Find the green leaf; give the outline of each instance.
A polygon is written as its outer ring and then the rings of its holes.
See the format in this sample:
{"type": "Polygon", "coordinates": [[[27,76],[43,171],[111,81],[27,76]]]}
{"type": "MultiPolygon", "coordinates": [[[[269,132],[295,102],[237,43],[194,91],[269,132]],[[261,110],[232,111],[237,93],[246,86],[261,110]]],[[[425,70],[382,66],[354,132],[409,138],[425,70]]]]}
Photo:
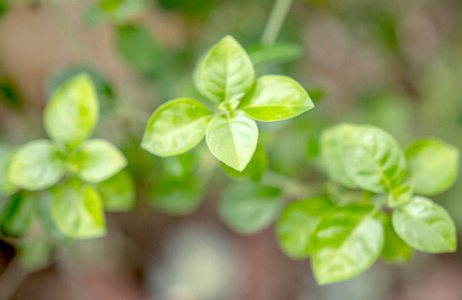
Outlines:
{"type": "Polygon", "coordinates": [[[434,253],[454,252],[456,249],[456,231],[454,223],[448,213],[440,206],[429,199],[424,197],[414,197],[410,202],[403,207],[394,210],[392,220],[396,233],[409,245],[414,248],[423,252],[434,253]]]}
{"type": "Polygon", "coordinates": [[[18,256],[20,265],[25,269],[30,272],[37,271],[47,266],[50,261],[50,259],[53,249],[52,243],[48,240],[41,236],[33,236],[26,239],[22,241],[19,247],[18,256]]]}
{"type": "Polygon", "coordinates": [[[58,228],[68,237],[76,239],[84,239],[100,237],[104,236],[106,232],[103,206],[99,194],[93,188],[86,186],[74,186],[68,184],[56,190],[52,206],[52,216],[58,228]]]}
{"type": "Polygon", "coordinates": [[[384,246],[381,253],[382,258],[388,262],[399,264],[403,264],[409,262],[413,255],[413,249],[402,240],[397,234],[394,230],[390,214],[383,216],[385,240],[384,246]]]}
{"type": "Polygon", "coordinates": [[[435,195],[444,191],[454,184],[457,178],[459,163],[459,153],[458,149],[451,145],[436,139],[426,139],[417,141],[407,148],[406,153],[406,157],[408,165],[409,175],[414,184],[416,193],[424,195],[435,195]]]}
{"type": "Polygon", "coordinates": [[[260,181],[263,175],[268,167],[268,159],[266,151],[260,143],[258,143],[255,151],[250,161],[247,165],[243,171],[238,171],[230,167],[223,163],[221,165],[225,172],[230,176],[236,179],[249,179],[253,181],[260,181]]]}
{"type": "Polygon", "coordinates": [[[131,25],[119,25],[117,28],[117,47],[121,55],[130,66],[140,72],[145,73],[152,72],[158,65],[160,57],[160,52],[159,48],[148,29],[140,26],[129,24],[131,25]]]}
{"type": "Polygon", "coordinates": [[[230,114],[221,114],[214,117],[207,126],[206,133],[206,139],[208,147],[214,156],[227,165],[239,171],[243,171],[254,154],[257,145],[258,137],[258,131],[257,124],[242,112],[237,111],[230,114]]]}
{"type": "Polygon", "coordinates": [[[135,198],[135,194],[134,183],[130,175],[127,171],[123,170],[110,178],[97,184],[97,189],[100,195],[104,205],[104,208],[108,211],[116,212],[121,211],[126,211],[131,209],[134,203],[135,198]]]}
{"type": "Polygon", "coordinates": [[[10,180],[8,176],[8,172],[13,155],[13,149],[2,145],[0,145],[0,195],[8,196],[14,193],[18,190],[18,187],[10,180]]]}
{"type": "Polygon", "coordinates": [[[57,226],[53,218],[52,212],[52,208],[54,201],[54,199],[56,188],[53,188],[37,194],[36,193],[34,201],[35,205],[34,214],[37,218],[41,225],[44,231],[49,236],[54,240],[58,242],[63,245],[70,243],[71,239],[64,234],[57,226]]]}
{"type": "Polygon", "coordinates": [[[240,108],[251,117],[259,121],[275,121],[288,119],[300,115],[300,114],[313,108],[314,104],[305,90],[294,80],[287,76],[273,75],[267,75],[258,79],[250,91],[241,101],[240,108]]]}
{"type": "Polygon", "coordinates": [[[250,49],[249,52],[250,57],[254,65],[260,65],[280,64],[289,62],[294,61],[299,59],[303,56],[304,50],[300,45],[291,43],[278,43],[272,46],[263,46],[259,45],[250,49]]]}
{"type": "Polygon", "coordinates": [[[344,167],[348,175],[357,185],[363,189],[377,193],[386,193],[390,191],[395,187],[401,184],[406,170],[406,163],[404,154],[397,143],[394,138],[384,131],[374,126],[360,125],[343,125],[348,128],[344,131],[343,141],[343,161],[344,167]]]}
{"type": "Polygon", "coordinates": [[[384,236],[383,225],[379,215],[373,206],[353,205],[341,206],[334,208],[324,215],[315,232],[312,239],[313,247],[312,267],[317,283],[321,285],[348,279],[359,274],[368,268],[380,255],[384,241],[384,236]]]}
{"type": "Polygon", "coordinates": [[[241,234],[253,234],[262,230],[271,224],[277,216],[283,203],[282,195],[280,190],[275,188],[252,182],[236,182],[228,187],[224,192],[220,200],[218,209],[221,217],[226,224],[235,231],[241,234]]]}
{"type": "Polygon", "coordinates": [[[163,168],[167,176],[170,176],[178,178],[184,177],[192,175],[194,171],[198,166],[199,162],[198,151],[192,150],[193,151],[188,151],[182,154],[174,156],[166,157],[161,160],[163,168]]]}
{"type": "Polygon", "coordinates": [[[93,139],[85,142],[78,147],[71,163],[74,165],[77,170],[77,175],[84,181],[92,183],[97,183],[109,178],[124,168],[127,164],[127,160],[119,149],[108,141],[101,139],[93,139]]]}
{"type": "Polygon", "coordinates": [[[148,123],[142,140],[141,147],[146,150],[158,156],[169,156],[181,154],[191,149],[195,146],[203,139],[207,125],[210,120],[212,114],[210,110],[202,104],[192,99],[186,98],[180,98],[168,102],[160,106],[151,117],[148,123]]]}
{"type": "Polygon", "coordinates": [[[11,161],[9,169],[9,179],[18,186],[27,190],[42,190],[50,187],[58,182],[64,173],[65,165],[62,159],[62,154],[47,140],[37,140],[25,144],[15,152],[11,161]]]}
{"type": "Polygon", "coordinates": [[[357,186],[352,179],[348,175],[345,168],[343,161],[343,137],[345,136],[345,132],[349,127],[342,124],[334,126],[323,131],[320,139],[321,149],[321,155],[323,164],[329,177],[344,186],[348,188],[354,188],[357,186]]]}
{"type": "Polygon", "coordinates": [[[252,63],[246,52],[238,42],[232,36],[225,36],[214,46],[210,50],[203,59],[202,58],[196,67],[194,77],[196,86],[199,91],[212,100],[219,102],[236,99],[240,99],[250,88],[254,81],[254,71],[252,63]]]}
{"type": "Polygon", "coordinates": [[[19,193],[14,195],[7,200],[3,202],[0,212],[0,228],[3,233],[9,236],[19,236],[25,233],[28,229],[31,221],[32,213],[33,201],[36,199],[31,199],[31,197],[27,197],[23,194],[19,193]]]}
{"type": "Polygon", "coordinates": [[[404,182],[404,183],[393,188],[393,190],[389,192],[388,199],[387,203],[389,207],[393,208],[402,206],[409,202],[412,198],[414,193],[414,186],[412,183],[408,182],[404,182]]]}
{"type": "Polygon", "coordinates": [[[321,219],[321,218],[327,211],[333,207],[333,203],[328,199],[324,197],[317,197],[298,201],[297,201],[290,204],[285,208],[280,217],[276,229],[277,239],[279,246],[286,255],[294,259],[303,259],[309,256],[310,252],[310,243],[312,235],[321,219]]]}
{"type": "Polygon", "coordinates": [[[44,113],[44,119],[45,129],[47,133],[53,140],[66,144],[71,147],[73,147],[90,137],[97,123],[99,114],[99,105],[96,90],[89,76],[85,74],[80,74],[67,81],[55,92],[48,103],[44,113]]]}
{"type": "Polygon", "coordinates": [[[195,177],[189,176],[190,177],[178,178],[170,178],[159,181],[152,189],[148,201],[151,206],[165,213],[173,215],[186,215],[192,213],[199,205],[203,199],[199,183],[195,177]]]}
{"type": "Polygon", "coordinates": [[[122,23],[128,19],[148,8],[148,6],[153,0],[101,0],[98,4],[98,8],[102,11],[111,19],[116,23],[122,23]]]}

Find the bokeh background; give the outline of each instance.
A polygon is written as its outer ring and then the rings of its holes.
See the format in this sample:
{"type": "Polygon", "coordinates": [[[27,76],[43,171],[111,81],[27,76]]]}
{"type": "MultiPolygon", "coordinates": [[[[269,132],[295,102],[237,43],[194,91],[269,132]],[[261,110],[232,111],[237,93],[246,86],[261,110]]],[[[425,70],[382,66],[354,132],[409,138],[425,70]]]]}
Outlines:
{"type": "MultiPolygon", "coordinates": [[[[273,226],[253,236],[240,236],[224,226],[217,213],[216,204],[221,192],[231,180],[218,164],[207,167],[208,179],[191,183],[195,188],[183,191],[185,184],[174,181],[163,182],[162,171],[182,172],[186,164],[173,160],[161,160],[139,149],[139,140],[150,115],[160,104],[175,97],[191,95],[200,99],[193,85],[191,75],[197,58],[224,35],[230,34],[239,40],[257,62],[257,73],[287,74],[296,79],[309,91],[317,107],[292,121],[259,125],[262,129],[260,140],[268,153],[270,169],[315,187],[324,183],[326,178],[319,166],[317,139],[321,130],[337,122],[367,123],[380,126],[394,135],[403,147],[422,136],[436,136],[461,148],[462,144],[462,0],[294,0],[273,50],[262,49],[260,39],[274,2],[269,0],[129,0],[127,5],[117,8],[122,1],[58,0],[0,0],[0,143],[16,146],[45,135],[42,125],[42,111],[51,91],[66,78],[82,70],[90,72],[96,81],[102,104],[102,115],[95,136],[107,138],[122,148],[129,161],[129,169],[137,184],[137,202],[131,212],[107,213],[108,237],[94,240],[75,242],[59,249],[43,269],[30,272],[14,264],[15,249],[5,241],[0,242],[0,297],[16,299],[135,299],[214,300],[226,299],[261,300],[322,299],[363,300],[388,299],[405,300],[462,299],[462,249],[453,254],[431,255],[417,253],[409,264],[402,266],[388,265],[379,261],[363,274],[349,281],[321,287],[315,284],[308,261],[295,261],[285,257],[277,247],[273,226]]],[[[462,233],[462,185],[459,181],[453,188],[434,199],[446,207],[462,233]]],[[[203,156],[203,145],[189,156],[203,156]]]]}

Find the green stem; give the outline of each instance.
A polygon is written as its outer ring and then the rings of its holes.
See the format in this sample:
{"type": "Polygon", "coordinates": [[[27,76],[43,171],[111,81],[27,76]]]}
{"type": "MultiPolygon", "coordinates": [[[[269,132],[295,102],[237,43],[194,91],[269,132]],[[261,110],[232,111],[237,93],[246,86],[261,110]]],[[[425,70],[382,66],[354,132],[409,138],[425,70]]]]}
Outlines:
{"type": "Polygon", "coordinates": [[[283,24],[288,12],[293,0],[276,0],[265,28],[261,39],[261,43],[265,46],[271,46],[275,43],[281,28],[283,24]]]}
{"type": "Polygon", "coordinates": [[[267,170],[264,175],[261,182],[267,185],[279,188],[285,192],[290,196],[297,197],[301,197],[305,198],[314,196],[318,194],[317,190],[309,188],[306,184],[284,175],[270,170],[267,170]]]}

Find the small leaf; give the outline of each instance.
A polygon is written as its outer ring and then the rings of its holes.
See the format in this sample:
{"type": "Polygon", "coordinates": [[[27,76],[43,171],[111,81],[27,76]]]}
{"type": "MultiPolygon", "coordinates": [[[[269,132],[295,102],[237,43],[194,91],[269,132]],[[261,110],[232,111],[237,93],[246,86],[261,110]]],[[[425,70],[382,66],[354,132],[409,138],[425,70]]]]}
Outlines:
{"type": "Polygon", "coordinates": [[[436,195],[446,190],[455,183],[458,174],[459,160],[459,153],[458,149],[451,145],[436,139],[418,140],[406,149],[406,155],[410,177],[414,184],[416,193],[424,195],[436,195]]]}
{"type": "Polygon", "coordinates": [[[58,151],[48,140],[37,140],[28,143],[19,148],[14,154],[9,169],[9,179],[18,186],[27,190],[42,190],[48,188],[57,183],[64,174],[65,166],[60,153],[58,151]]]}
{"type": "Polygon", "coordinates": [[[275,219],[281,208],[283,201],[280,190],[275,188],[252,182],[242,182],[230,185],[224,192],[220,200],[218,209],[221,217],[226,224],[235,231],[241,234],[253,234],[262,230],[271,224],[275,219]]]}
{"type": "Polygon", "coordinates": [[[10,180],[8,176],[8,172],[13,155],[13,149],[2,145],[0,145],[0,195],[8,196],[14,193],[18,190],[18,187],[10,180]]]}
{"type": "Polygon", "coordinates": [[[211,111],[201,103],[192,99],[186,98],[175,99],[160,106],[151,117],[148,123],[142,140],[141,147],[146,150],[158,156],[169,156],[181,154],[191,149],[195,146],[203,139],[207,125],[211,117],[211,111]]]}
{"type": "Polygon", "coordinates": [[[423,252],[432,253],[454,252],[456,249],[456,231],[454,223],[448,213],[440,206],[429,199],[424,197],[414,197],[410,202],[403,207],[394,210],[392,219],[394,228],[397,234],[409,245],[414,248],[423,252]]]}
{"type": "Polygon", "coordinates": [[[236,99],[240,99],[250,88],[254,81],[254,71],[252,63],[246,52],[238,42],[232,36],[226,36],[219,41],[216,45],[211,48],[204,58],[200,61],[196,67],[194,77],[197,89],[212,100],[219,102],[236,99]]]}
{"type": "Polygon", "coordinates": [[[30,272],[37,271],[47,266],[50,261],[50,258],[53,250],[52,243],[48,240],[43,237],[39,236],[33,236],[27,238],[20,243],[19,247],[18,256],[20,265],[26,270],[30,272]]]}
{"type": "Polygon", "coordinates": [[[108,179],[97,184],[97,189],[104,205],[105,210],[113,212],[123,211],[127,211],[131,209],[134,203],[135,198],[135,194],[134,183],[130,175],[127,171],[123,170],[122,171],[113,176],[108,179]]]}
{"type": "Polygon", "coordinates": [[[74,164],[76,164],[77,174],[82,180],[92,183],[97,183],[109,178],[124,168],[127,164],[127,160],[118,148],[106,140],[100,139],[93,139],[85,142],[77,149],[74,164]]]}
{"type": "Polygon", "coordinates": [[[302,259],[308,257],[310,253],[310,245],[311,237],[322,217],[327,211],[333,207],[333,203],[329,199],[322,197],[318,197],[297,201],[292,203],[287,206],[282,213],[277,224],[276,232],[278,244],[284,253],[291,258],[296,259],[302,259]]]}
{"type": "Polygon", "coordinates": [[[249,52],[250,57],[254,65],[261,65],[280,64],[289,62],[294,61],[300,59],[303,55],[303,49],[300,45],[291,43],[278,43],[272,46],[263,46],[259,45],[250,49],[249,52]]]}
{"type": "Polygon", "coordinates": [[[103,208],[99,194],[93,188],[86,186],[77,187],[68,184],[56,190],[55,193],[52,208],[52,216],[58,228],[68,237],[76,239],[83,239],[94,238],[104,236],[106,232],[103,208]]]}
{"type": "Polygon", "coordinates": [[[242,172],[238,171],[230,167],[223,163],[221,164],[224,171],[230,176],[236,179],[249,179],[253,181],[260,181],[268,167],[268,159],[267,154],[265,150],[261,144],[257,144],[256,149],[250,161],[242,172]]]}
{"type": "Polygon", "coordinates": [[[394,229],[392,224],[391,215],[383,215],[384,230],[385,236],[385,241],[381,256],[385,261],[398,264],[403,264],[409,262],[413,255],[413,249],[402,240],[397,234],[394,229]]]}
{"type": "Polygon", "coordinates": [[[48,134],[53,140],[66,144],[71,147],[73,147],[90,137],[97,123],[99,114],[99,107],[97,95],[95,88],[89,76],[85,74],[81,74],[72,78],[62,85],[53,95],[48,103],[44,113],[44,119],[45,129],[48,134]]]}
{"type": "Polygon", "coordinates": [[[151,34],[146,28],[135,25],[119,25],[117,28],[117,47],[121,55],[129,65],[138,71],[144,73],[152,72],[158,65],[160,57],[160,51],[151,34]]]}
{"type": "Polygon", "coordinates": [[[348,279],[359,274],[368,268],[379,257],[383,247],[384,239],[383,225],[378,213],[373,206],[363,206],[351,204],[353,205],[341,206],[334,208],[324,215],[315,232],[312,239],[313,247],[313,255],[311,263],[314,275],[317,283],[322,285],[348,279]]]}
{"type": "Polygon", "coordinates": [[[243,171],[254,154],[257,145],[258,137],[258,129],[256,123],[245,115],[243,112],[237,111],[229,115],[223,114],[215,116],[208,125],[206,131],[206,139],[208,147],[215,157],[229,166],[239,171],[243,171]]]}
{"type": "Polygon", "coordinates": [[[0,212],[0,228],[2,232],[6,235],[11,236],[19,236],[25,233],[28,229],[31,221],[33,204],[34,199],[28,197],[21,193],[19,193],[12,196],[7,200],[3,202],[0,212]]]}
{"type": "Polygon", "coordinates": [[[389,207],[393,208],[402,206],[409,202],[412,198],[414,193],[414,186],[411,182],[406,182],[393,188],[393,190],[389,192],[388,199],[387,203],[389,207]]]}
{"type": "Polygon", "coordinates": [[[150,205],[159,210],[165,213],[178,216],[190,214],[197,208],[203,199],[201,191],[200,185],[196,178],[192,176],[174,179],[165,179],[160,181],[153,187],[148,200],[150,205]]]}
{"type": "Polygon", "coordinates": [[[288,119],[300,115],[300,114],[313,108],[314,104],[305,90],[294,80],[289,77],[277,75],[267,75],[258,79],[250,91],[241,101],[240,108],[251,117],[259,121],[275,121],[288,119]]]}

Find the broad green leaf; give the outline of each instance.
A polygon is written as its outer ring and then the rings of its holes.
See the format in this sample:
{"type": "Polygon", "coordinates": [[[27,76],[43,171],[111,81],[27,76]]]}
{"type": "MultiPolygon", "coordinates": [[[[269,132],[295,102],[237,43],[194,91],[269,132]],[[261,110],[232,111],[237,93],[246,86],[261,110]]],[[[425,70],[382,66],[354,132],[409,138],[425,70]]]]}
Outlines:
{"type": "Polygon", "coordinates": [[[114,212],[121,211],[126,211],[131,209],[134,203],[135,198],[135,194],[134,183],[130,175],[127,171],[123,170],[110,178],[97,184],[97,189],[104,205],[105,210],[114,212]]]}
{"type": "Polygon", "coordinates": [[[359,274],[368,268],[380,255],[384,241],[384,234],[383,225],[379,215],[373,206],[365,205],[353,205],[341,206],[332,209],[324,215],[315,232],[312,239],[312,248],[313,254],[311,262],[312,267],[317,283],[322,285],[348,279],[359,274]]]}
{"type": "Polygon", "coordinates": [[[394,210],[392,219],[394,228],[397,234],[409,245],[414,248],[423,252],[434,253],[454,252],[456,249],[456,231],[454,223],[448,213],[439,205],[427,198],[423,197],[414,197],[410,202],[403,207],[394,210]]]}
{"type": "Polygon", "coordinates": [[[165,213],[173,215],[186,215],[192,213],[199,205],[203,199],[201,191],[200,184],[194,176],[187,177],[176,179],[168,179],[162,180],[153,186],[150,196],[148,200],[150,205],[159,210],[165,213]]]}
{"type": "Polygon", "coordinates": [[[221,114],[214,117],[207,126],[206,133],[206,139],[208,147],[215,157],[229,166],[239,171],[243,171],[254,154],[257,145],[258,137],[258,131],[257,124],[242,112],[237,111],[230,114],[221,114]]]}
{"type": "Polygon", "coordinates": [[[413,249],[400,238],[395,231],[393,227],[391,215],[388,214],[383,216],[384,229],[385,239],[384,248],[383,246],[381,257],[385,260],[389,262],[399,264],[403,264],[411,260],[413,253],[413,249]]]}
{"type": "Polygon", "coordinates": [[[231,167],[230,167],[223,163],[221,165],[225,172],[230,176],[236,179],[249,179],[253,181],[260,181],[263,175],[268,167],[268,159],[267,154],[265,150],[262,145],[258,143],[255,151],[250,161],[247,165],[243,171],[238,171],[231,167]]]}
{"type": "Polygon", "coordinates": [[[406,152],[406,156],[410,178],[414,184],[416,193],[424,195],[433,195],[441,193],[453,185],[457,178],[459,163],[459,153],[458,149],[451,145],[436,139],[425,139],[417,141],[407,148],[406,152]]]}
{"type": "Polygon", "coordinates": [[[272,46],[263,46],[259,45],[250,49],[249,50],[249,55],[254,65],[261,65],[280,64],[289,62],[294,61],[300,59],[303,55],[303,49],[300,45],[289,43],[278,43],[272,46]]]}
{"type": "Polygon", "coordinates": [[[294,80],[287,76],[273,75],[267,75],[258,79],[250,91],[241,101],[240,108],[254,119],[261,121],[275,121],[288,119],[300,115],[300,114],[313,108],[314,104],[305,90],[294,80]]]}
{"type": "Polygon", "coordinates": [[[345,131],[348,130],[348,126],[342,125],[337,125],[323,131],[320,139],[321,149],[321,155],[323,164],[329,177],[344,186],[348,188],[355,188],[356,185],[352,179],[348,175],[345,168],[343,160],[343,153],[344,149],[343,144],[343,138],[345,135],[345,131]]]}
{"type": "Polygon", "coordinates": [[[33,210],[32,210],[35,199],[28,197],[22,193],[19,193],[12,196],[7,200],[3,202],[0,212],[0,228],[3,233],[10,236],[19,236],[25,233],[29,227],[33,210]]]}
{"type": "Polygon", "coordinates": [[[144,73],[152,72],[158,66],[160,55],[160,51],[150,32],[146,28],[139,26],[129,24],[131,25],[121,25],[117,27],[117,47],[121,55],[129,65],[138,71],[144,73]]]}
{"type": "Polygon", "coordinates": [[[101,139],[92,139],[85,142],[78,147],[72,162],[77,170],[77,175],[84,181],[92,183],[97,183],[109,178],[124,168],[127,164],[127,160],[119,149],[108,141],[101,139]]]}
{"type": "Polygon", "coordinates": [[[210,50],[203,59],[200,60],[195,70],[194,78],[197,89],[212,100],[219,102],[236,99],[240,99],[250,88],[254,81],[254,71],[252,63],[246,52],[238,42],[232,36],[225,36],[214,46],[210,50]]]}
{"type": "Polygon", "coordinates": [[[160,106],[151,117],[148,123],[142,140],[141,147],[146,150],[158,156],[169,156],[181,154],[191,149],[195,146],[203,139],[207,125],[210,120],[212,114],[210,110],[202,104],[192,99],[186,98],[175,99],[160,106]]]}
{"type": "Polygon", "coordinates": [[[312,235],[321,219],[321,218],[327,211],[333,207],[333,203],[328,199],[324,197],[317,197],[298,201],[297,201],[290,204],[285,208],[280,217],[276,229],[277,239],[279,246],[286,255],[294,259],[303,259],[309,256],[310,252],[310,243],[312,235]]]}
{"type": "Polygon", "coordinates": [[[392,190],[402,182],[406,169],[406,163],[404,154],[397,143],[394,138],[384,131],[374,126],[360,125],[346,125],[343,138],[343,164],[348,176],[362,189],[378,193],[386,193],[392,190]]]}
{"type": "Polygon", "coordinates": [[[99,114],[99,105],[96,90],[89,76],[83,73],[69,80],[56,90],[48,103],[44,113],[44,119],[45,129],[48,135],[54,140],[68,145],[73,147],[90,137],[97,123],[99,114]]]}
{"type": "Polygon", "coordinates": [[[83,239],[94,238],[104,236],[106,232],[103,205],[99,195],[93,188],[86,186],[79,187],[67,184],[55,191],[52,207],[52,216],[58,228],[67,236],[74,239],[83,239]]]}
{"type": "Polygon", "coordinates": [[[223,193],[219,203],[219,213],[224,222],[235,231],[241,234],[253,234],[262,230],[271,224],[276,218],[280,210],[283,203],[282,195],[280,190],[275,188],[252,182],[236,182],[228,187],[223,193]]]}
{"type": "Polygon", "coordinates": [[[53,246],[51,242],[42,236],[33,236],[27,238],[20,243],[19,247],[18,256],[20,265],[26,270],[30,272],[37,271],[47,266],[50,261],[50,259],[53,250],[53,246]]]}
{"type": "Polygon", "coordinates": [[[18,190],[18,187],[9,179],[8,172],[11,160],[14,152],[11,148],[4,146],[0,145],[0,195],[8,196],[12,194],[18,190]]]}
{"type": "Polygon", "coordinates": [[[57,183],[63,175],[65,170],[65,165],[62,159],[62,154],[47,140],[37,140],[25,144],[16,151],[12,158],[9,169],[9,179],[18,186],[27,190],[43,190],[57,183]]]}

